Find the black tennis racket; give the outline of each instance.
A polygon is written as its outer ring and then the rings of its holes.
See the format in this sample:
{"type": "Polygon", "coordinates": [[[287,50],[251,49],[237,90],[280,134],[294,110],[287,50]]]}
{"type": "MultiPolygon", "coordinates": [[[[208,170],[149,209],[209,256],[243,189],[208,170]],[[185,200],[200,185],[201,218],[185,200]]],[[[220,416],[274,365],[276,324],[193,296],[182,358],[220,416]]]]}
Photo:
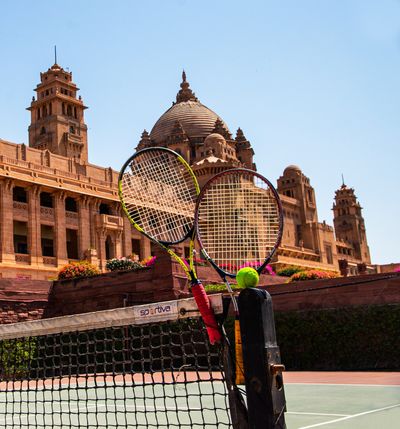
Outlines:
{"type": "Polygon", "coordinates": [[[195,221],[198,240],[203,254],[219,274],[226,285],[231,295],[235,313],[236,361],[236,367],[237,373],[242,370],[241,356],[239,314],[237,303],[231,287],[227,278],[235,278],[240,269],[247,266],[252,267],[260,274],[272,258],[281,241],[283,228],[283,218],[281,201],[277,192],[270,182],[264,177],[256,172],[248,169],[239,168],[225,171],[216,175],[207,182],[200,193],[196,206],[196,217],[195,221]]]}
{"type": "Polygon", "coordinates": [[[151,240],[166,250],[180,265],[187,275],[191,283],[192,292],[207,329],[211,344],[221,341],[221,333],[216,321],[207,295],[202,284],[198,281],[195,271],[193,261],[194,235],[194,214],[196,201],[199,193],[199,188],[197,180],[189,165],[180,155],[170,149],[159,147],[145,148],[131,156],[122,167],[119,177],[119,195],[124,211],[135,228],[151,240]],[[169,246],[177,244],[188,238],[190,239],[190,255],[188,264],[177,255],[169,246]]]}

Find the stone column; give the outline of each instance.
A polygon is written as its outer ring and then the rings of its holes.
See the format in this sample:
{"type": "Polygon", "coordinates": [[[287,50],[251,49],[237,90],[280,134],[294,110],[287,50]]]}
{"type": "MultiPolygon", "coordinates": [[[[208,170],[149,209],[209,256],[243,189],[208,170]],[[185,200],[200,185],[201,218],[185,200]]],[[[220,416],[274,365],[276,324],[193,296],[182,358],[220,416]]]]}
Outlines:
{"type": "Polygon", "coordinates": [[[96,220],[90,217],[90,201],[88,196],[82,196],[78,201],[78,212],[79,210],[78,219],[78,232],[79,254],[81,258],[89,250],[95,249],[95,245],[91,241],[91,225],[96,220]]]}
{"type": "Polygon", "coordinates": [[[98,239],[96,229],[96,218],[99,213],[100,201],[99,201],[94,198],[90,198],[89,208],[90,218],[90,247],[96,248],[98,254],[100,254],[100,249],[97,248],[98,244],[98,239]]]}
{"type": "Polygon", "coordinates": [[[127,217],[128,216],[122,215],[123,217],[123,240],[122,244],[123,252],[123,256],[127,256],[131,255],[132,251],[132,235],[131,230],[132,232],[132,227],[131,223],[127,217]]]}
{"type": "Polygon", "coordinates": [[[56,249],[57,266],[59,267],[64,265],[68,263],[67,247],[66,242],[66,221],[65,204],[65,200],[67,196],[64,191],[54,193],[55,211],[55,236],[56,246],[55,251],[56,249]]]}
{"type": "Polygon", "coordinates": [[[41,245],[41,232],[40,209],[40,201],[39,197],[40,193],[40,186],[34,185],[29,188],[28,193],[28,214],[29,218],[28,225],[28,242],[29,252],[31,256],[31,265],[42,265],[43,261],[41,245]]]}
{"type": "Polygon", "coordinates": [[[2,262],[15,263],[14,241],[13,234],[14,230],[13,219],[13,181],[10,179],[5,179],[1,181],[1,217],[0,221],[1,241],[1,258],[2,262]]]}
{"type": "Polygon", "coordinates": [[[96,232],[97,232],[97,238],[98,244],[97,248],[99,263],[99,268],[103,271],[105,271],[106,255],[106,247],[105,243],[106,239],[106,231],[103,229],[99,228],[96,232]]]}
{"type": "Polygon", "coordinates": [[[123,256],[129,256],[122,253],[122,232],[123,234],[122,228],[121,230],[117,230],[115,233],[115,250],[114,254],[116,258],[119,258],[123,256]]]}

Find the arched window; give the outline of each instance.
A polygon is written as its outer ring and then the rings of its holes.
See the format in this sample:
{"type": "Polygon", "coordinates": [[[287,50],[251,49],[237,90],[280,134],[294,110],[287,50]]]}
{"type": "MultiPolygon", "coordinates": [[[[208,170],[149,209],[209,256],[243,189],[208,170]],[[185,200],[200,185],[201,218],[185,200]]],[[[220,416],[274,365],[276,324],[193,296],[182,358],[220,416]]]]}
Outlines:
{"type": "Polygon", "coordinates": [[[72,116],[72,109],[71,105],[68,105],[67,108],[67,116],[72,116]]]}
{"type": "Polygon", "coordinates": [[[65,115],[65,104],[63,101],[62,106],[62,114],[65,115]]]}
{"type": "Polygon", "coordinates": [[[110,259],[114,258],[114,252],[113,243],[111,237],[108,235],[105,242],[106,258],[107,260],[110,259]]]}

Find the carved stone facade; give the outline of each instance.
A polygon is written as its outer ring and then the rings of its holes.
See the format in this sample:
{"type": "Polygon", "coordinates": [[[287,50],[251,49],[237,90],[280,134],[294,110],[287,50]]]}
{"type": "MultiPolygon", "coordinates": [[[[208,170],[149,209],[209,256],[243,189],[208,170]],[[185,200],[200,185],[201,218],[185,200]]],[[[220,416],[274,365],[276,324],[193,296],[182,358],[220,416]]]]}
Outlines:
{"type": "Polygon", "coordinates": [[[87,127],[84,121],[84,106],[81,97],[77,97],[78,88],[72,81],[72,73],[65,71],[55,63],[47,72],[41,74],[41,83],[36,87],[37,96],[30,105],[31,121],[29,128],[29,146],[0,140],[0,277],[7,278],[46,279],[54,278],[59,268],[71,260],[89,259],[104,270],[107,259],[130,254],[135,251],[141,257],[150,256],[150,247],[122,215],[117,192],[118,171],[89,164],[87,157],[87,127]]]}
{"type": "MultiPolygon", "coordinates": [[[[88,163],[87,127],[84,121],[84,104],[72,79],[72,73],[65,71],[55,63],[48,71],[40,75],[41,80],[36,89],[37,95],[28,109],[31,113],[31,123],[29,127],[29,146],[0,140],[0,277],[39,279],[54,278],[58,269],[71,260],[88,259],[104,270],[107,259],[137,253],[140,258],[149,257],[153,250],[150,242],[139,234],[122,214],[117,193],[118,172],[88,163]]],[[[285,226],[282,245],[274,262],[276,268],[292,265],[339,270],[339,262],[351,274],[372,270],[361,211],[353,193],[345,198],[343,194],[347,187],[337,191],[334,209],[336,236],[333,227],[318,221],[314,191],[308,179],[297,166],[289,166],[278,180],[278,189],[284,206],[285,226]],[[351,208],[349,213],[343,214],[341,203],[351,208]]],[[[239,127],[234,138],[225,123],[217,114],[201,103],[192,91],[183,72],[181,87],[173,104],[159,119],[150,132],[144,131],[137,149],[153,146],[165,146],[179,152],[192,166],[202,186],[216,172],[239,166],[255,169],[253,148],[239,127]]]]}

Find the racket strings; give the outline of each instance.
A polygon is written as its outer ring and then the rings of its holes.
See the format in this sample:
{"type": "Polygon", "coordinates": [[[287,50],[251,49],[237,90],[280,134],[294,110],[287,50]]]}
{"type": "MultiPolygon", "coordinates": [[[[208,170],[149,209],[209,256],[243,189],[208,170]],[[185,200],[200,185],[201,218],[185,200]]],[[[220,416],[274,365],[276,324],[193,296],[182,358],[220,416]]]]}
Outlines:
{"type": "Polygon", "coordinates": [[[219,267],[228,272],[235,273],[244,266],[252,266],[256,268],[263,263],[275,246],[280,232],[280,211],[279,204],[269,184],[260,178],[249,173],[239,174],[223,174],[216,179],[204,193],[198,207],[198,233],[203,247],[211,258],[219,267]]]}
{"type": "Polygon", "coordinates": [[[192,228],[194,221],[194,213],[197,191],[194,180],[187,168],[172,154],[162,151],[154,150],[150,152],[144,152],[133,159],[122,176],[122,192],[125,206],[132,220],[147,234],[159,241],[173,243],[183,240],[192,228]]]}

